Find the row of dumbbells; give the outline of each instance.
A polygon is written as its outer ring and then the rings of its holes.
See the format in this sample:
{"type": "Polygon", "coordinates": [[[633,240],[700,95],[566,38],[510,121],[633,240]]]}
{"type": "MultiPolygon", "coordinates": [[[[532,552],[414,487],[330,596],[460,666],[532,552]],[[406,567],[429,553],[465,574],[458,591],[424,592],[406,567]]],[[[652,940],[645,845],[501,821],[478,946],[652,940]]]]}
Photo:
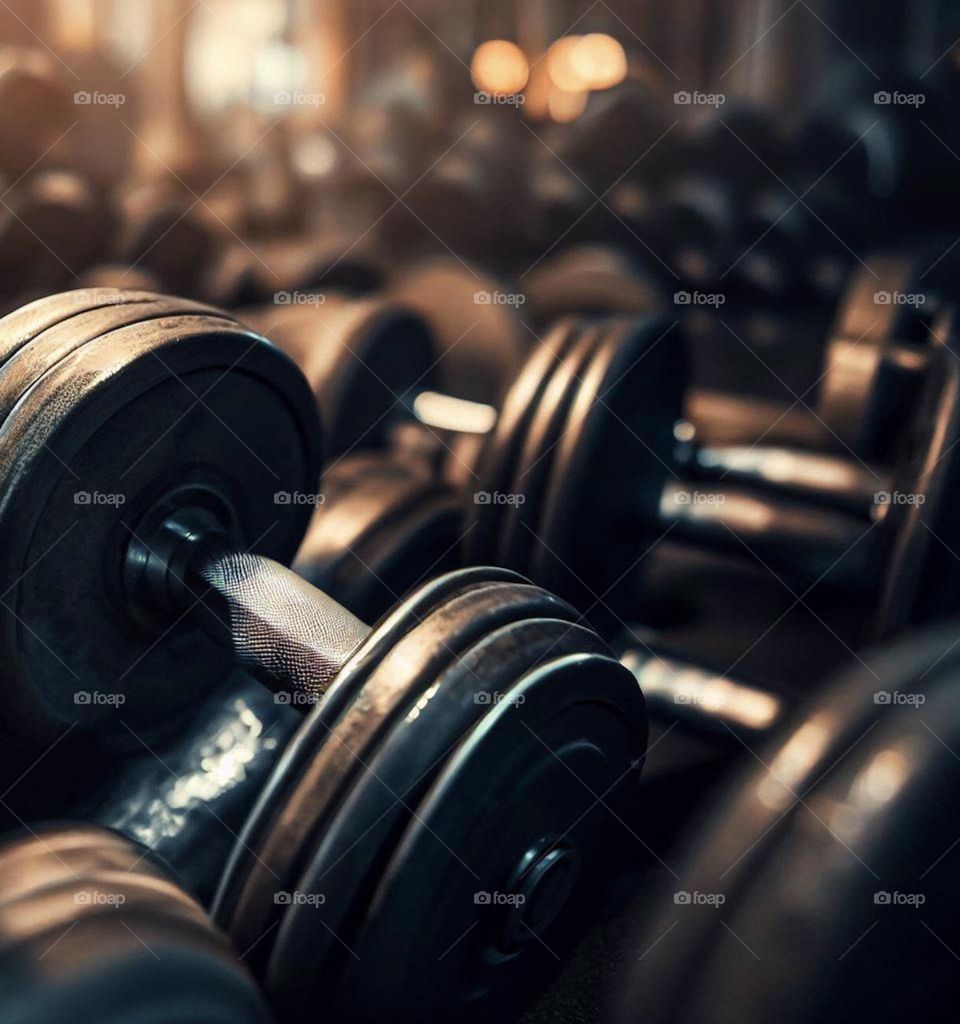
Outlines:
{"type": "MultiPolygon", "coordinates": [[[[72,817],[112,827],[142,846],[87,828],[42,832],[7,849],[0,877],[10,878],[10,964],[49,945],[49,984],[14,988],[26,1020],[44,1019],[55,998],[74,1008],[103,998],[120,968],[132,1003],[147,998],[157,1019],[176,1019],[189,993],[206,992],[233,1020],[263,1012],[244,976],[191,898],[183,896],[154,858],[173,866],[195,897],[203,900],[285,1019],[306,1019],[321,1007],[348,1020],[446,1019],[516,1006],[583,920],[583,904],[615,868],[623,830],[641,818],[636,782],[647,744],[645,693],[656,704],[665,677],[691,675],[646,647],[615,653],[588,624],[590,604],[577,608],[526,579],[583,595],[573,566],[594,579],[625,564],[603,519],[619,494],[631,528],[651,538],[659,526],[683,389],[680,344],[656,320],[562,323],[530,357],[474,465],[524,488],[469,503],[494,563],[510,567],[461,569],[421,583],[370,625],[284,566],[299,550],[314,512],[324,446],[312,387],[287,358],[232,317],[188,301],[106,291],[76,292],[37,301],[1,322],[4,728],[13,743],[46,751],[62,772],[96,760],[98,787],[69,806],[72,817]],[[548,560],[532,557],[525,533],[557,543],[548,560]],[[520,531],[515,515],[542,502],[520,531]],[[574,485],[559,504],[550,504],[561,482],[574,485]],[[130,750],[141,751],[140,774],[131,771],[130,750]]],[[[869,724],[879,686],[859,675],[783,742],[770,781],[739,788],[734,809],[702,840],[707,876],[730,845],[757,835],[757,854],[775,858],[770,883],[782,899],[790,865],[778,860],[779,812],[869,724]]],[[[874,385],[887,373],[914,368],[919,393],[909,455],[922,466],[907,484],[925,488],[931,459],[947,471],[956,412],[950,310],[932,323],[930,343],[895,330],[873,345],[874,385]]],[[[930,827],[905,851],[890,834],[904,810],[896,780],[935,771],[920,752],[914,708],[899,701],[857,762],[869,776],[858,811],[881,830],[883,854],[899,873],[931,853],[943,831],[930,827]],[[895,767],[883,744],[900,743],[895,767]]],[[[913,693],[924,671],[945,683],[927,688],[945,703],[951,661],[945,632],[885,664],[877,678],[900,695],[913,693]]],[[[767,482],[848,514],[865,495],[860,487],[819,488],[804,476],[767,482]]],[[[451,405],[450,396],[422,392],[406,396],[420,424],[451,405]]],[[[680,1006],[664,975],[642,994],[674,1020],[680,1006]]],[[[769,904],[759,885],[736,888],[738,914],[769,904]]],[[[677,970],[692,1015],[705,997],[677,970]]],[[[912,533],[892,533],[893,553],[918,543],[912,533]]],[[[337,515],[338,497],[319,509],[316,523],[337,515]]],[[[765,988],[738,987],[739,999],[764,999],[765,988]]],[[[704,993],[725,979],[704,967],[704,993]]],[[[706,956],[707,935],[682,956],[706,956]]],[[[796,978],[802,992],[819,960],[796,978]]],[[[740,722],[763,732],[763,715],[740,722]]],[[[784,847],[791,857],[805,855],[798,843],[784,847]]],[[[761,496],[761,471],[755,507],[777,499],[761,496]]]]}

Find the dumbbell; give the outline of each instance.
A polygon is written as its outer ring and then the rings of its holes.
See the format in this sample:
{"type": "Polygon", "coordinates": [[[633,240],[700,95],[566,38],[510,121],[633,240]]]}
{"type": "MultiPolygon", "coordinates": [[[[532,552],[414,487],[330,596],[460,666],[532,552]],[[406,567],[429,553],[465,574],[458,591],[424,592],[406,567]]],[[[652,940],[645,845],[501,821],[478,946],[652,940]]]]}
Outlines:
{"type": "Polygon", "coordinates": [[[163,865],[151,858],[149,851],[110,831],[94,827],[63,824],[4,838],[0,853],[0,1015],[10,1024],[38,1024],[52,1021],[71,1024],[94,1020],[119,1024],[197,1022],[208,1024],[265,1023],[271,1019],[259,993],[223,934],[213,926],[200,906],[177,885],[163,865]]]}
{"type": "Polygon", "coordinates": [[[109,242],[110,218],[108,206],[99,192],[86,178],[70,170],[41,170],[6,188],[0,207],[0,269],[3,279],[3,291],[9,296],[23,298],[73,285],[84,270],[105,254],[109,242]]]}
{"type": "Polygon", "coordinates": [[[616,1020],[682,1023],[710,1018],[721,1022],[780,1019],[796,1024],[818,1021],[946,1019],[952,1011],[958,938],[954,876],[956,831],[948,813],[958,784],[957,623],[923,631],[885,651],[865,655],[866,665],[847,672],[750,757],[693,833],[667,885],[643,898],[647,910],[630,940],[616,1020]]]}
{"type": "Polygon", "coordinates": [[[3,604],[0,634],[10,698],[3,706],[5,730],[48,741],[77,719],[80,734],[96,733],[99,744],[147,745],[159,722],[171,729],[195,708],[204,688],[172,686],[196,654],[242,668],[310,712],[264,787],[221,874],[212,912],[259,974],[273,1003],[294,1020],[314,1011],[320,998],[335,1016],[441,1020],[466,1007],[481,1014],[520,998],[550,957],[535,935],[552,947],[582,913],[580,898],[602,879],[645,747],[646,720],[637,683],[568,605],[508,572],[488,568],[444,577],[418,588],[372,629],[281,565],[297,549],[315,500],[323,440],[310,388],[287,356],[222,313],[180,300],[102,291],[68,293],[34,303],[3,319],[0,382],[5,443],[0,456],[3,604]],[[75,704],[75,693],[109,688],[126,702],[75,704]],[[400,927],[419,940],[396,948],[400,927]],[[379,964],[375,987],[366,975],[369,962],[379,964]]]}
{"type": "Polygon", "coordinates": [[[431,384],[442,388],[464,408],[477,401],[496,402],[516,373],[529,346],[515,310],[500,300],[510,297],[506,286],[485,275],[445,261],[429,261],[400,276],[384,294],[356,297],[341,289],[323,287],[321,291],[279,293],[273,305],[240,310],[237,316],[268,337],[296,361],[312,385],[325,422],[329,424],[327,457],[336,458],[351,450],[386,448],[398,422],[407,414],[403,400],[408,391],[431,384]]]}
{"type": "MultiPolygon", "coordinates": [[[[870,463],[892,462],[901,428],[915,413],[934,347],[932,326],[942,314],[955,277],[957,258],[949,251],[950,241],[928,238],[896,249],[872,254],[847,278],[841,299],[825,328],[816,382],[802,391],[797,388],[755,433],[758,437],[768,429],[782,434],[789,418],[789,431],[817,449],[870,463]]],[[[696,392],[700,409],[695,417],[706,434],[726,431],[724,422],[711,422],[729,411],[730,399],[716,392],[696,392]]],[[[740,343],[730,334],[726,339],[737,355],[742,351],[740,343]]],[[[736,407],[746,413],[747,399],[736,407]]],[[[747,362],[752,366],[757,360],[751,354],[747,362]]],[[[757,364],[768,377],[767,367],[757,364]]],[[[801,341],[805,328],[797,333],[801,341]]]]}
{"type": "Polygon", "coordinates": [[[0,170],[13,181],[34,167],[68,130],[76,115],[61,74],[61,68],[53,54],[41,48],[28,48],[9,45],[0,47],[0,136],[4,140],[3,151],[0,161],[0,170]]]}
{"type": "MultiPolygon", "coordinates": [[[[661,318],[559,324],[529,361],[497,414],[489,406],[480,455],[464,485],[466,513],[462,528],[464,564],[503,563],[564,595],[580,608],[628,608],[637,581],[629,570],[661,536],[744,555],[745,548],[774,570],[807,585],[823,582],[856,594],[877,611],[878,630],[893,629],[952,600],[950,583],[937,568],[934,535],[950,545],[953,531],[947,510],[954,466],[951,448],[957,414],[952,395],[952,334],[947,315],[939,325],[922,396],[886,468],[866,466],[839,456],[782,447],[693,445],[681,420],[686,375],[681,340],[661,318]]],[[[427,394],[411,403],[428,419],[433,395],[427,394]]],[[[311,532],[322,530],[323,510],[311,532]]]]}

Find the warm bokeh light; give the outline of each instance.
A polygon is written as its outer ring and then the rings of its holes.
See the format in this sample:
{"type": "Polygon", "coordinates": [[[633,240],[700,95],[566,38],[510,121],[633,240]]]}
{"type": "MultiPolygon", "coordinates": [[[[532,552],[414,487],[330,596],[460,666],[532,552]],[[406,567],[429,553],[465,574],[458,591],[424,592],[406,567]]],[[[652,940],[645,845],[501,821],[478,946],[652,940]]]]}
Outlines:
{"type": "Polygon", "coordinates": [[[581,76],[574,65],[572,58],[574,51],[583,38],[578,35],[560,37],[549,49],[546,60],[550,80],[556,88],[572,93],[580,92],[588,87],[586,82],[581,76]]]}
{"type": "Polygon", "coordinates": [[[585,90],[570,91],[559,88],[555,85],[551,88],[548,100],[548,111],[551,118],[558,123],[568,123],[577,119],[583,112],[586,106],[588,94],[585,90]]]}
{"type": "Polygon", "coordinates": [[[587,87],[593,90],[600,90],[610,88],[622,82],[626,76],[628,68],[626,54],[620,43],[611,36],[600,33],[592,33],[582,37],[571,48],[567,59],[574,74],[580,78],[587,87]]]}
{"type": "Polygon", "coordinates": [[[515,43],[505,40],[490,40],[480,45],[475,52],[471,65],[471,76],[476,89],[493,94],[508,95],[519,93],[527,83],[529,72],[529,63],[524,53],[515,43]]]}

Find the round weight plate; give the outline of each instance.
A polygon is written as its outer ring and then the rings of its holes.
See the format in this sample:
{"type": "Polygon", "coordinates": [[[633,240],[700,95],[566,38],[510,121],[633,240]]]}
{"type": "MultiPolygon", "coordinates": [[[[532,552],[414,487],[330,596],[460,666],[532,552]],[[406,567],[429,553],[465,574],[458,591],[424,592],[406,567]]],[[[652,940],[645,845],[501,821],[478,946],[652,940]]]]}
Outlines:
{"type": "Polygon", "coordinates": [[[157,295],[141,292],[123,292],[112,289],[93,289],[67,292],[32,302],[5,316],[0,321],[0,366],[40,333],[72,316],[95,309],[158,300],[157,295]]]}
{"type": "Polygon", "coordinates": [[[314,493],[319,475],[319,430],[309,390],[291,363],[265,342],[227,321],[203,315],[159,318],[113,330],[61,358],[19,399],[1,429],[5,443],[0,459],[0,528],[8,539],[0,556],[0,584],[4,593],[0,643],[13,693],[1,712],[8,728],[30,735],[52,731],[71,721],[121,732],[117,700],[98,702],[89,695],[107,690],[125,697],[121,715],[129,730],[148,729],[195,702],[196,693],[179,693],[169,685],[184,657],[210,647],[185,625],[157,639],[133,624],[120,591],[122,553],[131,531],[147,508],[174,489],[190,487],[216,496],[231,513],[237,534],[256,549],[284,561],[292,557],[305,527],[309,506],[274,502],[277,491],[314,493]]]}
{"type": "Polygon", "coordinates": [[[646,314],[661,310],[665,300],[651,279],[644,277],[622,251],[602,246],[578,246],[563,251],[556,256],[539,264],[525,279],[525,294],[540,323],[549,324],[563,316],[591,314],[608,316],[618,314],[646,314]]]}
{"type": "Polygon", "coordinates": [[[545,390],[558,362],[562,360],[580,337],[580,326],[575,320],[567,320],[558,324],[524,365],[516,382],[506,394],[495,426],[485,443],[477,468],[477,492],[467,497],[464,542],[465,560],[472,565],[495,562],[503,508],[495,503],[497,495],[507,495],[519,459],[529,424],[539,407],[545,390]]]}
{"type": "Polygon", "coordinates": [[[669,322],[659,317],[616,321],[606,329],[582,375],[559,440],[548,461],[549,473],[536,530],[542,542],[535,550],[531,575],[545,587],[575,598],[580,608],[598,601],[616,603],[616,597],[607,593],[642,556],[656,536],[660,497],[673,458],[674,426],[682,415],[683,394],[687,377],[682,339],[672,335],[669,322]],[[630,495],[626,525],[603,518],[622,507],[624,491],[630,495]]]}
{"type": "Polygon", "coordinates": [[[684,892],[712,894],[711,902],[673,900],[643,924],[636,948],[650,951],[629,980],[618,1020],[635,1020],[639,1005],[646,1021],[683,1024],[709,1017],[723,1022],[766,1019],[770,1013],[789,1022],[869,1020],[897,1021],[916,1012],[920,1019],[939,1019],[930,1011],[955,984],[956,958],[940,944],[956,941],[956,893],[948,857],[955,845],[955,828],[943,812],[958,784],[957,761],[951,752],[960,731],[960,697],[955,686],[958,659],[955,624],[917,637],[841,678],[754,763],[731,781],[729,791],[710,814],[680,875],[684,892]],[[898,903],[897,893],[925,895],[926,905],[898,903]],[[901,972],[911,977],[911,986],[902,986],[901,972]],[[734,957],[735,945],[747,960],[734,957]]]}
{"type": "Polygon", "coordinates": [[[423,263],[402,274],[390,291],[392,299],[417,312],[427,323],[436,340],[437,352],[436,377],[442,392],[467,400],[499,405],[506,388],[511,386],[535,338],[522,328],[516,305],[503,302],[515,289],[452,258],[440,257],[423,263]]]}
{"type": "MultiPolygon", "coordinates": [[[[324,895],[322,906],[291,905],[276,935],[266,984],[274,999],[296,1018],[315,1000],[318,979],[329,992],[336,976],[337,965],[354,941],[354,934],[366,912],[377,881],[405,828],[453,749],[495,701],[508,696],[514,684],[543,659],[556,660],[567,654],[603,654],[606,648],[595,634],[564,620],[523,619],[489,633],[460,657],[411,705],[386,736],[325,832],[322,843],[297,885],[298,892],[324,895]]],[[[429,893],[421,893],[424,899],[433,903],[429,893]]]]}
{"type": "Polygon", "coordinates": [[[424,319],[395,303],[378,298],[354,300],[334,295],[314,296],[316,303],[279,305],[247,315],[251,322],[296,361],[313,388],[328,433],[328,456],[338,456],[355,449],[378,448],[384,446],[392,414],[400,411],[402,397],[415,387],[431,387],[432,370],[438,359],[437,345],[424,319]]]}
{"type": "Polygon", "coordinates": [[[334,596],[363,621],[375,621],[423,579],[453,569],[457,559],[461,506],[459,496],[451,489],[391,459],[358,476],[334,498],[329,497],[315,515],[293,567],[311,583],[334,596]]]}
{"type": "Polygon", "coordinates": [[[614,852],[631,838],[622,821],[632,801],[647,734],[646,713],[639,688],[626,670],[608,656],[573,654],[539,666],[514,685],[460,744],[416,813],[382,879],[363,930],[353,947],[364,965],[377,964],[377,984],[371,986],[350,956],[337,1005],[351,1019],[439,1020],[508,1018],[546,968],[556,965],[550,950],[560,950],[579,930],[582,898],[596,894],[610,875],[614,852]],[[417,943],[397,942],[397,935],[417,935],[417,943]]]}
{"type": "MultiPolygon", "coordinates": [[[[237,902],[229,929],[239,947],[249,947],[284,913],[276,898],[278,890],[292,887],[339,803],[398,714],[436,681],[437,675],[477,639],[503,623],[533,614],[561,616],[574,613],[557,599],[533,587],[497,582],[478,584],[443,603],[385,654],[349,707],[343,711],[293,786],[264,838],[237,902]]],[[[258,964],[267,955],[270,943],[262,942],[253,955],[258,964]]]]}
{"type": "Polygon", "coordinates": [[[199,905],[162,874],[143,849],[114,833],[79,825],[44,830],[28,838],[17,840],[0,851],[0,874],[5,888],[0,904],[0,1017],[25,1024],[50,1020],[78,1023],[90,1019],[145,1024],[196,1020],[197,1008],[212,999],[223,1017],[204,1012],[204,1021],[266,1021],[264,1006],[221,935],[214,930],[199,905]]]}
{"type": "Polygon", "coordinates": [[[75,314],[38,333],[7,358],[2,367],[2,389],[0,393],[0,425],[4,421],[21,397],[54,365],[77,349],[113,330],[158,318],[192,314],[225,317],[226,315],[189,301],[169,299],[154,296],[144,301],[110,305],[75,314]]]}
{"type": "Polygon", "coordinates": [[[561,440],[569,409],[580,389],[583,373],[601,336],[601,326],[591,323],[585,327],[577,341],[556,366],[529,423],[512,481],[507,488],[508,496],[514,502],[499,508],[501,523],[496,562],[530,573],[542,540],[539,528],[543,495],[549,479],[550,467],[555,449],[561,440]]]}
{"type": "Polygon", "coordinates": [[[230,933],[234,931],[238,903],[257,862],[257,851],[264,848],[283,808],[287,806],[320,747],[324,743],[339,719],[362,691],[367,679],[391,650],[436,609],[464,590],[496,581],[522,583],[522,578],[507,570],[483,568],[461,570],[436,579],[418,589],[375,626],[365,641],[344,666],[327,692],[322,703],[316,706],[288,745],[249,816],[224,870],[221,883],[213,903],[213,915],[230,933]]]}

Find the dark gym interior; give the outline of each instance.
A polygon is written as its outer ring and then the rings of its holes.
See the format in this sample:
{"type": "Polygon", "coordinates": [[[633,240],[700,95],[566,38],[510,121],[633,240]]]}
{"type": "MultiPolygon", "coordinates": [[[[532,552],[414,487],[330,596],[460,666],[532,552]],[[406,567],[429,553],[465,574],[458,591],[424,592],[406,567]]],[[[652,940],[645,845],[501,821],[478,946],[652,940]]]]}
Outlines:
{"type": "Polygon", "coordinates": [[[960,508],[960,326],[960,8],[943,0],[103,0],[0,0],[0,1023],[5,1024],[453,1024],[895,1024],[956,1019],[960,977],[960,508]]]}

